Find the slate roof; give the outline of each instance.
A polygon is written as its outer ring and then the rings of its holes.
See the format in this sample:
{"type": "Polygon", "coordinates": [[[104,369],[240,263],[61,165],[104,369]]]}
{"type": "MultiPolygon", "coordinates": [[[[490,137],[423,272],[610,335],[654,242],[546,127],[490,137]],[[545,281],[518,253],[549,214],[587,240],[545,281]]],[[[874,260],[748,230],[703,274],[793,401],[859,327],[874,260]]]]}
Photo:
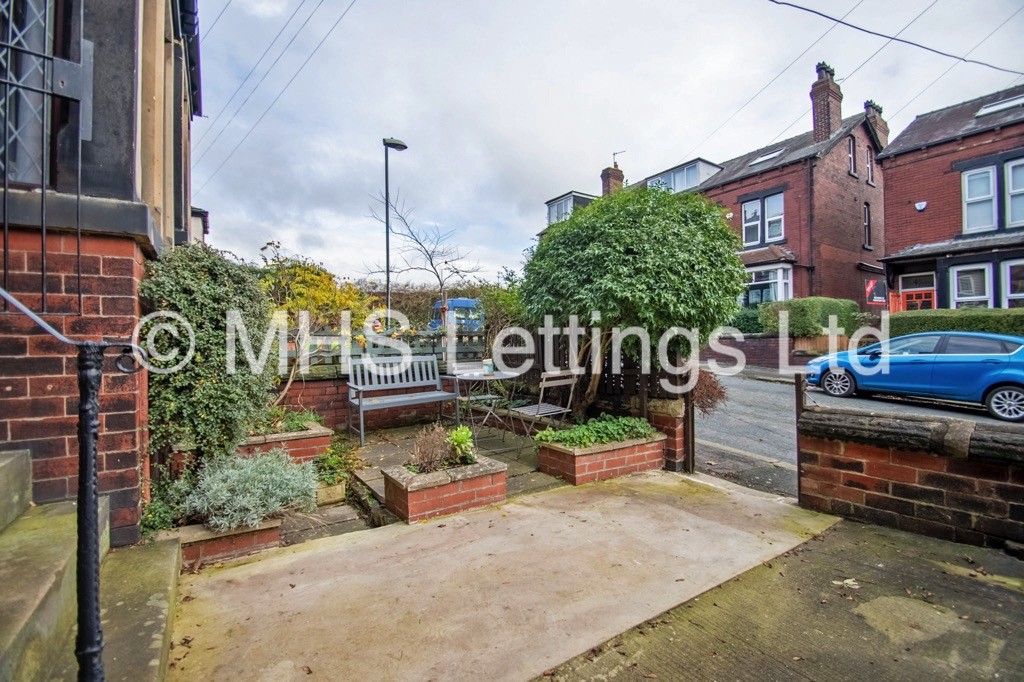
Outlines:
{"type": "Polygon", "coordinates": [[[996,102],[1024,95],[1024,84],[997,92],[931,112],[920,115],[878,155],[878,159],[882,159],[1011,124],[1024,122],[1024,106],[1019,106],[979,117],[975,115],[982,106],[996,102]]]}
{"type": "Polygon", "coordinates": [[[884,262],[905,261],[928,257],[943,256],[950,254],[985,251],[993,251],[1008,247],[1024,247],[1024,229],[1015,231],[982,237],[952,239],[940,242],[915,245],[879,259],[884,262]]]}
{"type": "Polygon", "coordinates": [[[796,262],[797,258],[793,252],[783,247],[773,244],[766,247],[743,251],[739,253],[742,263],[746,266],[750,266],[780,262],[796,262]]]}
{"type": "Polygon", "coordinates": [[[785,166],[809,158],[823,155],[851,133],[855,128],[866,120],[866,116],[863,112],[854,116],[844,119],[839,129],[826,140],[815,144],[813,130],[809,131],[783,141],[771,144],[722,163],[722,170],[706,180],[695,190],[701,192],[719,187],[765,171],[785,166]],[[751,166],[750,162],[762,155],[772,152],[781,148],[783,152],[770,160],[751,166]]]}

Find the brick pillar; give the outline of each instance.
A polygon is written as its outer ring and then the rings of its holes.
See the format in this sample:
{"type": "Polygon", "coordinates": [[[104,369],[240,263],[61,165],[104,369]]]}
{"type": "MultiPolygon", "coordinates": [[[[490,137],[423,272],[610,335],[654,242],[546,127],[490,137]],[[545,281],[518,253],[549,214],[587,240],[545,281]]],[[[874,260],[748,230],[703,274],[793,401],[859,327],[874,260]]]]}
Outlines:
{"type": "Polygon", "coordinates": [[[665,444],[665,468],[671,471],[683,471],[686,459],[685,426],[685,404],[682,398],[674,400],[651,400],[648,409],[648,418],[652,425],[667,437],[665,444]]]}

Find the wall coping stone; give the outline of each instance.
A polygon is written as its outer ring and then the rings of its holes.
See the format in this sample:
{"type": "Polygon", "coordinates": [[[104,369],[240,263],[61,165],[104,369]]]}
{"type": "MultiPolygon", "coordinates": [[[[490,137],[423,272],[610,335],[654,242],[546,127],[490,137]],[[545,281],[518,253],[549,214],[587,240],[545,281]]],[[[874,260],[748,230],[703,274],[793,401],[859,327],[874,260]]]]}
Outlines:
{"type": "Polygon", "coordinates": [[[249,527],[245,526],[225,531],[214,531],[202,524],[195,524],[162,531],[157,534],[156,540],[179,540],[182,546],[194,544],[208,540],[234,536],[279,527],[283,523],[283,518],[273,518],[264,521],[256,527],[249,527]]]}
{"type": "Polygon", "coordinates": [[[507,464],[478,454],[476,463],[423,474],[415,474],[402,465],[391,466],[381,470],[384,476],[393,480],[398,486],[407,491],[413,491],[425,489],[482,476],[507,472],[507,464]]]}
{"type": "MultiPolygon", "coordinates": [[[[324,437],[334,437],[334,431],[315,422],[306,422],[307,430],[283,433],[253,436],[248,438],[237,446],[241,447],[293,440],[301,438],[324,437]]],[[[187,453],[195,450],[195,445],[179,443],[172,446],[172,450],[177,453],[187,453]]]]}
{"type": "Polygon", "coordinates": [[[643,439],[633,439],[611,443],[597,445],[586,448],[578,448],[568,447],[554,443],[543,442],[538,444],[538,446],[578,457],[621,449],[638,445],[644,445],[658,442],[666,440],[667,436],[662,433],[657,433],[650,437],[643,439]]]}

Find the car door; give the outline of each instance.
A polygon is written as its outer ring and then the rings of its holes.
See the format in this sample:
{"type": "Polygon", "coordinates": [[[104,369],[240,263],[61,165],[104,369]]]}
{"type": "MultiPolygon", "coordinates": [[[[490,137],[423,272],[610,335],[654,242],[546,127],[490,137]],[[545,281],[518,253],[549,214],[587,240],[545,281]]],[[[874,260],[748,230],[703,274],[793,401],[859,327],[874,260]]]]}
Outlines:
{"type": "Polygon", "coordinates": [[[997,381],[999,377],[1008,366],[1010,357],[1008,345],[1000,339],[979,335],[956,334],[948,336],[946,343],[937,356],[934,364],[932,384],[934,394],[939,397],[971,401],[980,401],[984,390],[997,381]]]}
{"type": "Polygon", "coordinates": [[[859,358],[866,371],[855,372],[858,384],[862,389],[913,395],[931,395],[932,369],[937,356],[936,352],[942,339],[940,333],[920,336],[904,337],[892,340],[889,345],[888,352],[883,355],[873,355],[859,358]]]}

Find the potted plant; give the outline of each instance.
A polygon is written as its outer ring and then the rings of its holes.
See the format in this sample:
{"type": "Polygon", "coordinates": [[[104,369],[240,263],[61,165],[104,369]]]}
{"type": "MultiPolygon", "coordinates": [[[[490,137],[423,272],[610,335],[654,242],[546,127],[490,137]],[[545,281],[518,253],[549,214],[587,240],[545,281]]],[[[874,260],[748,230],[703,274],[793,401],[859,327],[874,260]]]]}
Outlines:
{"type": "Polygon", "coordinates": [[[604,414],[599,417],[566,429],[554,430],[549,428],[534,435],[538,446],[539,467],[542,472],[559,477],[574,485],[612,478],[642,471],[657,469],[663,467],[666,436],[656,431],[646,419],[630,417],[614,417],[604,414]]]}
{"type": "Polygon", "coordinates": [[[464,425],[450,431],[438,424],[423,428],[416,438],[410,460],[403,465],[385,468],[382,472],[385,480],[385,506],[398,517],[409,522],[459,512],[503,502],[506,495],[506,464],[477,454],[471,430],[464,425]]]}

